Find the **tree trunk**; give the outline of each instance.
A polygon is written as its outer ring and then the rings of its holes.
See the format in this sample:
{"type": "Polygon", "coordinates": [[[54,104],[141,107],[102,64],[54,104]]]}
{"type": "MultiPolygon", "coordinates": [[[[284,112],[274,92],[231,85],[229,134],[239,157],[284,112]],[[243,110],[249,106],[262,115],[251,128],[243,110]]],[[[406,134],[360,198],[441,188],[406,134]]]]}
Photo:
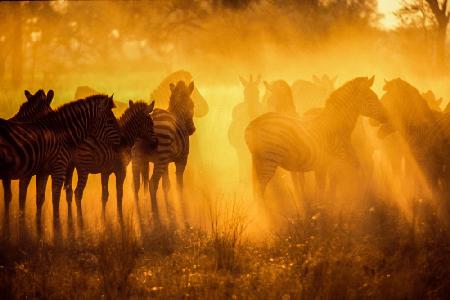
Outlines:
{"type": "Polygon", "coordinates": [[[439,26],[437,29],[437,33],[435,42],[436,44],[436,66],[438,70],[445,70],[446,68],[446,31],[447,27],[446,25],[444,26],[439,26]]]}
{"type": "Polygon", "coordinates": [[[23,34],[22,25],[22,6],[20,2],[15,2],[13,8],[14,14],[12,36],[12,41],[11,45],[12,47],[11,52],[12,56],[11,63],[11,73],[12,87],[18,89],[22,87],[23,75],[23,41],[22,32],[23,34]]]}

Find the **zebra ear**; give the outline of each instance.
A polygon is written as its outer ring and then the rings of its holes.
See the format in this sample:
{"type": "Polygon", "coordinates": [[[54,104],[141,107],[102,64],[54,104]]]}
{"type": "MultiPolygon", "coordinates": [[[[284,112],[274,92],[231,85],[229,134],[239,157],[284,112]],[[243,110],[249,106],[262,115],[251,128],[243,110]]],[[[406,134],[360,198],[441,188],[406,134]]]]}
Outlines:
{"type": "Polygon", "coordinates": [[[129,106],[130,108],[133,107],[134,103],[132,100],[129,100],[129,106]]]}
{"type": "Polygon", "coordinates": [[[248,81],[243,78],[244,77],[239,76],[239,79],[241,83],[244,87],[248,84],[248,81]]]}
{"type": "Polygon", "coordinates": [[[47,102],[49,105],[52,101],[54,97],[54,92],[53,90],[49,90],[46,97],[47,102]]]}
{"type": "Polygon", "coordinates": [[[155,101],[153,100],[150,104],[148,110],[149,114],[150,113],[153,111],[155,105],[155,101]]]}
{"type": "Polygon", "coordinates": [[[193,94],[192,93],[194,90],[194,81],[192,81],[189,85],[188,89],[189,93],[189,94],[193,94]]]}
{"type": "Polygon", "coordinates": [[[25,90],[24,93],[28,101],[31,99],[32,95],[28,90],[25,90]]]}
{"type": "Polygon", "coordinates": [[[175,85],[172,83],[171,82],[169,86],[172,93],[173,93],[175,89],[175,85]]]}
{"type": "Polygon", "coordinates": [[[266,90],[271,91],[271,87],[269,83],[265,80],[264,79],[263,83],[266,89],[266,90]]]}
{"type": "Polygon", "coordinates": [[[369,79],[368,80],[369,87],[373,87],[372,86],[374,82],[375,76],[373,76],[369,79]]]}

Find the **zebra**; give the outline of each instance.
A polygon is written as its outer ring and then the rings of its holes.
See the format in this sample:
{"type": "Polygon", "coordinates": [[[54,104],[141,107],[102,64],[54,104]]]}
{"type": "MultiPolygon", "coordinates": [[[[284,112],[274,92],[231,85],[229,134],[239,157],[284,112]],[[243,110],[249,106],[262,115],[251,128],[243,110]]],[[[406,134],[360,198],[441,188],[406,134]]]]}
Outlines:
{"type": "Polygon", "coordinates": [[[265,86],[266,90],[265,100],[267,107],[267,111],[272,112],[276,112],[290,116],[295,117],[299,117],[290,86],[283,80],[277,80],[271,83],[265,81],[263,82],[265,86]]]}
{"type": "Polygon", "coordinates": [[[335,84],[337,76],[331,78],[325,74],[320,78],[315,75],[312,76],[312,81],[301,80],[297,80],[293,83],[291,87],[294,101],[301,114],[305,113],[307,111],[312,108],[319,107],[323,107],[328,96],[333,92],[335,88],[335,84]]]}
{"type": "Polygon", "coordinates": [[[239,77],[241,83],[244,88],[244,98],[243,102],[237,104],[232,111],[232,119],[228,131],[228,138],[229,142],[235,149],[237,154],[239,165],[239,177],[241,182],[247,182],[247,168],[246,167],[250,160],[245,144],[244,135],[244,131],[249,122],[263,113],[263,106],[260,100],[259,91],[258,87],[261,81],[261,77],[259,75],[254,81],[252,76],[250,74],[249,81],[240,76],[239,77]]]}
{"type": "MultiPolygon", "coordinates": [[[[7,121],[18,122],[26,122],[33,121],[52,111],[50,105],[54,95],[53,90],[49,90],[47,96],[43,90],[38,90],[34,95],[25,89],[24,93],[27,100],[20,107],[18,112],[11,118],[7,121]]],[[[20,216],[24,215],[25,204],[26,200],[27,188],[32,176],[27,176],[19,179],[19,204],[20,216]]],[[[4,179],[3,182],[4,193],[5,209],[5,219],[7,219],[9,215],[9,206],[12,198],[11,187],[11,179],[4,179]]]]}
{"type": "MultiPolygon", "coordinates": [[[[183,70],[179,70],[172,73],[165,78],[161,82],[156,89],[153,90],[150,96],[150,99],[155,100],[156,107],[168,107],[170,100],[171,93],[170,84],[175,83],[180,81],[189,82],[193,82],[193,77],[191,73],[187,71],[183,70]]],[[[194,104],[195,111],[194,116],[198,118],[204,117],[208,113],[209,109],[208,104],[196,87],[195,86],[191,98],[194,104]]]]}
{"type": "MultiPolygon", "coordinates": [[[[95,95],[102,94],[96,90],[89,86],[78,86],[76,89],[75,94],[73,99],[76,100],[87,98],[87,97],[95,95]]],[[[124,102],[119,101],[116,99],[114,100],[115,108],[115,114],[122,114],[128,107],[128,105],[124,102]]]]}
{"type": "Polygon", "coordinates": [[[0,179],[18,179],[36,174],[37,178],[36,221],[40,226],[42,207],[45,197],[45,188],[48,176],[52,177],[53,225],[59,228],[59,203],[61,188],[70,159],[70,151],[80,144],[90,134],[112,143],[120,142],[120,137],[112,109],[114,105],[113,98],[105,95],[98,95],[66,104],[38,119],[33,122],[19,123],[0,119],[0,179]]]}
{"type": "Polygon", "coordinates": [[[387,109],[390,116],[390,122],[381,126],[379,130],[379,136],[384,138],[396,129],[404,139],[414,158],[421,169],[431,187],[433,192],[439,191],[439,180],[442,178],[448,155],[449,144],[450,114],[437,111],[430,108],[427,102],[414,86],[399,78],[390,81],[386,81],[383,88],[386,92],[380,100],[387,109]]]}
{"type": "Polygon", "coordinates": [[[159,213],[157,208],[156,195],[159,182],[162,176],[163,188],[166,201],[168,201],[168,194],[170,187],[170,183],[168,173],[168,164],[174,161],[176,168],[176,176],[179,192],[182,193],[183,187],[183,174],[186,166],[189,153],[189,138],[196,130],[193,120],[194,112],[194,104],[191,98],[194,88],[194,82],[191,82],[187,87],[184,81],[179,81],[176,85],[170,84],[171,95],[168,110],[155,109],[152,114],[154,125],[154,131],[158,141],[156,149],[150,151],[147,145],[142,142],[136,143],[132,150],[132,164],[135,200],[138,201],[138,194],[140,186],[140,174],[148,172],[148,161],[154,162],[153,172],[149,183],[150,187],[150,194],[152,205],[152,210],[155,221],[159,222],[159,213]]]}
{"type": "Polygon", "coordinates": [[[255,180],[255,193],[258,198],[263,198],[267,184],[273,176],[278,166],[292,172],[298,172],[315,171],[316,179],[316,185],[319,191],[323,191],[325,187],[326,172],[331,163],[337,160],[342,160],[355,167],[359,166],[351,144],[351,135],[359,115],[364,115],[384,122],[387,118],[387,114],[376,95],[371,89],[375,78],[359,77],[346,83],[330,95],[322,112],[309,122],[304,122],[300,119],[286,116],[279,113],[269,112],[252,121],[246,129],[245,138],[252,157],[255,180]]]}
{"type": "Polygon", "coordinates": [[[153,110],[154,106],[154,101],[150,104],[138,101],[134,102],[130,99],[129,107],[122,115],[118,121],[120,127],[121,137],[121,144],[118,149],[102,141],[89,137],[80,145],[76,149],[73,154],[73,163],[69,168],[67,172],[65,184],[66,192],[66,198],[70,207],[72,195],[72,177],[75,166],[78,174],[78,182],[75,191],[75,196],[79,221],[82,219],[82,212],[81,203],[84,189],[86,185],[89,174],[101,173],[102,191],[102,216],[105,216],[106,203],[109,195],[108,186],[109,177],[113,172],[116,176],[117,208],[119,217],[122,221],[122,209],[123,185],[126,175],[126,168],[131,159],[131,148],[137,139],[143,139],[153,147],[156,145],[156,138],[153,132],[153,122],[150,114],[153,110]]]}

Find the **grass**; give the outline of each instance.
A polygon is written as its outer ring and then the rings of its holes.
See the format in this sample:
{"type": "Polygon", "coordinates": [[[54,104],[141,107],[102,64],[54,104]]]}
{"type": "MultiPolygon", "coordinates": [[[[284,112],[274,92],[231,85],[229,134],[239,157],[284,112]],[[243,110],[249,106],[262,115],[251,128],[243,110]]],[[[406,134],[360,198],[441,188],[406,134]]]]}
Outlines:
{"type": "Polygon", "coordinates": [[[83,235],[56,245],[49,241],[30,240],[26,242],[4,238],[0,240],[0,295],[2,299],[85,299],[198,298],[216,299],[245,298],[256,299],[379,298],[400,299],[445,298],[450,292],[450,235],[447,229],[427,216],[427,209],[422,210],[414,233],[410,230],[412,226],[399,210],[379,200],[368,207],[337,214],[330,211],[319,218],[305,219],[301,216],[287,219],[277,232],[265,242],[256,242],[245,234],[247,226],[251,226],[244,210],[237,204],[210,206],[210,229],[204,230],[190,226],[182,230],[161,225],[137,236],[130,218],[122,227],[108,224],[97,230],[86,230],[83,235]]]}

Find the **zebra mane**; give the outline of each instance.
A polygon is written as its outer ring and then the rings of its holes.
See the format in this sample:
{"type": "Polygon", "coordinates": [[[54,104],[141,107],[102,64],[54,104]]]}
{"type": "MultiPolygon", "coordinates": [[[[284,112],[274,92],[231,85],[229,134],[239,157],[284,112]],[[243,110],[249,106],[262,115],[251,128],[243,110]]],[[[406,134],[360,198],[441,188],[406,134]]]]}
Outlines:
{"type": "Polygon", "coordinates": [[[427,112],[431,112],[431,109],[428,104],[426,100],[420,93],[418,89],[413,86],[409,83],[399,78],[386,82],[385,88],[386,92],[386,97],[392,96],[397,103],[398,108],[409,108],[413,107],[420,111],[427,112]]]}
{"type": "Polygon", "coordinates": [[[60,113],[66,111],[72,110],[73,108],[83,106],[87,104],[90,105],[101,105],[103,104],[106,109],[111,109],[115,107],[115,105],[113,99],[107,95],[99,94],[100,95],[96,95],[90,96],[84,99],[81,99],[69,102],[60,106],[56,109],[51,112],[50,112],[41,119],[44,119],[51,118],[60,113]]]}
{"type": "MultiPolygon", "coordinates": [[[[360,86],[368,82],[368,77],[357,77],[347,82],[340,87],[335,90],[331,93],[326,101],[326,102],[325,106],[329,106],[341,102],[340,98],[344,95],[356,89],[360,86]]],[[[349,100],[353,99],[350,96],[349,100]]]]}
{"type": "Polygon", "coordinates": [[[136,113],[143,111],[145,112],[149,110],[149,104],[143,101],[136,101],[129,107],[123,112],[119,119],[119,123],[122,124],[126,123],[136,115],[136,113]]]}

